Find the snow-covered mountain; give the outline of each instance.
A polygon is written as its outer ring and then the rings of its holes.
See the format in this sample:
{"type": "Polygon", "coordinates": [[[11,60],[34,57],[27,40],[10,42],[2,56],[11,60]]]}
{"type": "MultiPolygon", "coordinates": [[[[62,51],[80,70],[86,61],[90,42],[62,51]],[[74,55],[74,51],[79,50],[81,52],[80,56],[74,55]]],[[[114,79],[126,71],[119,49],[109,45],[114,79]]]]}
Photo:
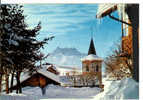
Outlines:
{"type": "Polygon", "coordinates": [[[49,63],[51,63],[62,66],[64,65],[65,66],[77,67],[81,67],[81,58],[85,57],[87,55],[85,54],[80,52],[75,48],[63,48],[57,47],[48,57],[47,59],[49,63]]]}

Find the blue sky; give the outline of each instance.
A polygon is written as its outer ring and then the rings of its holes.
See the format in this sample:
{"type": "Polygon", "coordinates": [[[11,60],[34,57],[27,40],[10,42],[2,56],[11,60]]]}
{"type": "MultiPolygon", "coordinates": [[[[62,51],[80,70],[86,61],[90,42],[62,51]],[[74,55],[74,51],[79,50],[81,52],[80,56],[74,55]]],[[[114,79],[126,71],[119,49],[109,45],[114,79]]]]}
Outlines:
{"type": "MultiPolygon", "coordinates": [[[[37,38],[41,40],[42,39],[49,36],[54,35],[55,37],[51,42],[50,40],[48,45],[45,45],[45,49],[41,50],[46,54],[47,54],[53,51],[56,47],[67,48],[77,48],[80,52],[85,53],[89,52],[88,51],[89,45],[91,37],[91,33],[93,33],[93,37],[97,54],[97,55],[101,57],[105,57],[111,53],[111,49],[115,43],[115,42],[119,41],[119,40],[121,36],[121,23],[120,23],[109,18],[108,16],[102,19],[103,20],[96,19],[96,15],[98,4],[28,4],[24,5],[24,13],[27,17],[26,16],[26,21],[29,26],[29,28],[32,28],[37,25],[40,20],[42,23],[42,28],[38,37],[37,38]]],[[[118,17],[116,12],[113,14],[118,17]]]]}

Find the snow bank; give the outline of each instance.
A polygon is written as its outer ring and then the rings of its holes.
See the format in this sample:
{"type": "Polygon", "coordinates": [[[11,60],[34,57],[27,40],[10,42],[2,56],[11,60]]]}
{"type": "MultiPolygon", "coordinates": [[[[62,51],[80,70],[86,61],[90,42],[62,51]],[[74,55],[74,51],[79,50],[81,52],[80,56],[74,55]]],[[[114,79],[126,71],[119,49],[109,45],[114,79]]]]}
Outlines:
{"type": "Polygon", "coordinates": [[[6,94],[0,95],[0,100],[31,100],[31,98],[23,94],[20,94],[13,93],[9,94],[6,94]]]}
{"type": "Polygon", "coordinates": [[[129,79],[125,79],[120,82],[118,90],[115,92],[117,97],[117,98],[128,99],[135,99],[139,98],[139,84],[132,79],[130,77],[129,79]]]}
{"type": "Polygon", "coordinates": [[[97,99],[100,100],[112,100],[110,99],[117,100],[132,99],[136,100],[134,99],[138,100],[139,96],[139,84],[132,79],[131,78],[127,78],[119,81],[108,81],[104,80],[103,84],[105,85],[104,92],[101,93],[94,97],[97,99]]]}

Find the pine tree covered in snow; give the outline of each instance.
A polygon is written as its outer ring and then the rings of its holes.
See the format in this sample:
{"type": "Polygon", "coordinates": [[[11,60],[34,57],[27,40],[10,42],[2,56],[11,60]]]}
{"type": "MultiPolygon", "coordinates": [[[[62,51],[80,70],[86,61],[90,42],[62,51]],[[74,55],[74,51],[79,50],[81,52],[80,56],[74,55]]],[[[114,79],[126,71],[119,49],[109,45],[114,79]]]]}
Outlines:
{"type": "MultiPolygon", "coordinates": [[[[0,29],[1,34],[0,43],[0,49],[1,47],[0,54],[1,62],[0,71],[1,76],[6,75],[7,77],[11,74],[12,74],[11,85],[13,84],[13,77],[15,76],[17,80],[18,87],[17,92],[17,94],[19,90],[20,94],[22,92],[20,84],[20,76],[21,72],[26,71],[27,71],[31,72],[36,71],[37,66],[36,65],[37,62],[42,60],[43,58],[43,56],[41,56],[40,49],[42,47],[47,43],[47,41],[52,39],[53,37],[54,36],[46,38],[45,39],[40,41],[36,39],[36,37],[39,33],[39,30],[41,29],[41,25],[40,21],[39,24],[33,29],[28,29],[28,27],[26,23],[25,22],[25,17],[23,14],[22,6],[20,5],[0,5],[0,22],[2,23],[0,29]]],[[[8,92],[8,85],[7,87],[7,94],[8,92]]]]}

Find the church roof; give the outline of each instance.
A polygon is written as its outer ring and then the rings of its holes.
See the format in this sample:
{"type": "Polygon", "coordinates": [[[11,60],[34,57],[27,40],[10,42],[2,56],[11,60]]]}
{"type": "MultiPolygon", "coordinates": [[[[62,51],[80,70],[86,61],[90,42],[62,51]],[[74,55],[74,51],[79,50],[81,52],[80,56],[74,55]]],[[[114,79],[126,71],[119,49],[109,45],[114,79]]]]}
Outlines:
{"type": "Polygon", "coordinates": [[[100,61],[104,60],[96,55],[92,54],[89,55],[81,59],[81,61],[91,61],[96,60],[100,61]]]}
{"type": "Polygon", "coordinates": [[[92,54],[96,55],[96,51],[94,45],[93,39],[91,39],[90,45],[88,53],[88,55],[92,54]]]}
{"type": "Polygon", "coordinates": [[[81,59],[81,61],[91,61],[95,60],[102,61],[102,58],[101,58],[96,55],[96,51],[94,45],[93,39],[91,39],[90,45],[89,49],[88,54],[87,56],[81,59]]]}

